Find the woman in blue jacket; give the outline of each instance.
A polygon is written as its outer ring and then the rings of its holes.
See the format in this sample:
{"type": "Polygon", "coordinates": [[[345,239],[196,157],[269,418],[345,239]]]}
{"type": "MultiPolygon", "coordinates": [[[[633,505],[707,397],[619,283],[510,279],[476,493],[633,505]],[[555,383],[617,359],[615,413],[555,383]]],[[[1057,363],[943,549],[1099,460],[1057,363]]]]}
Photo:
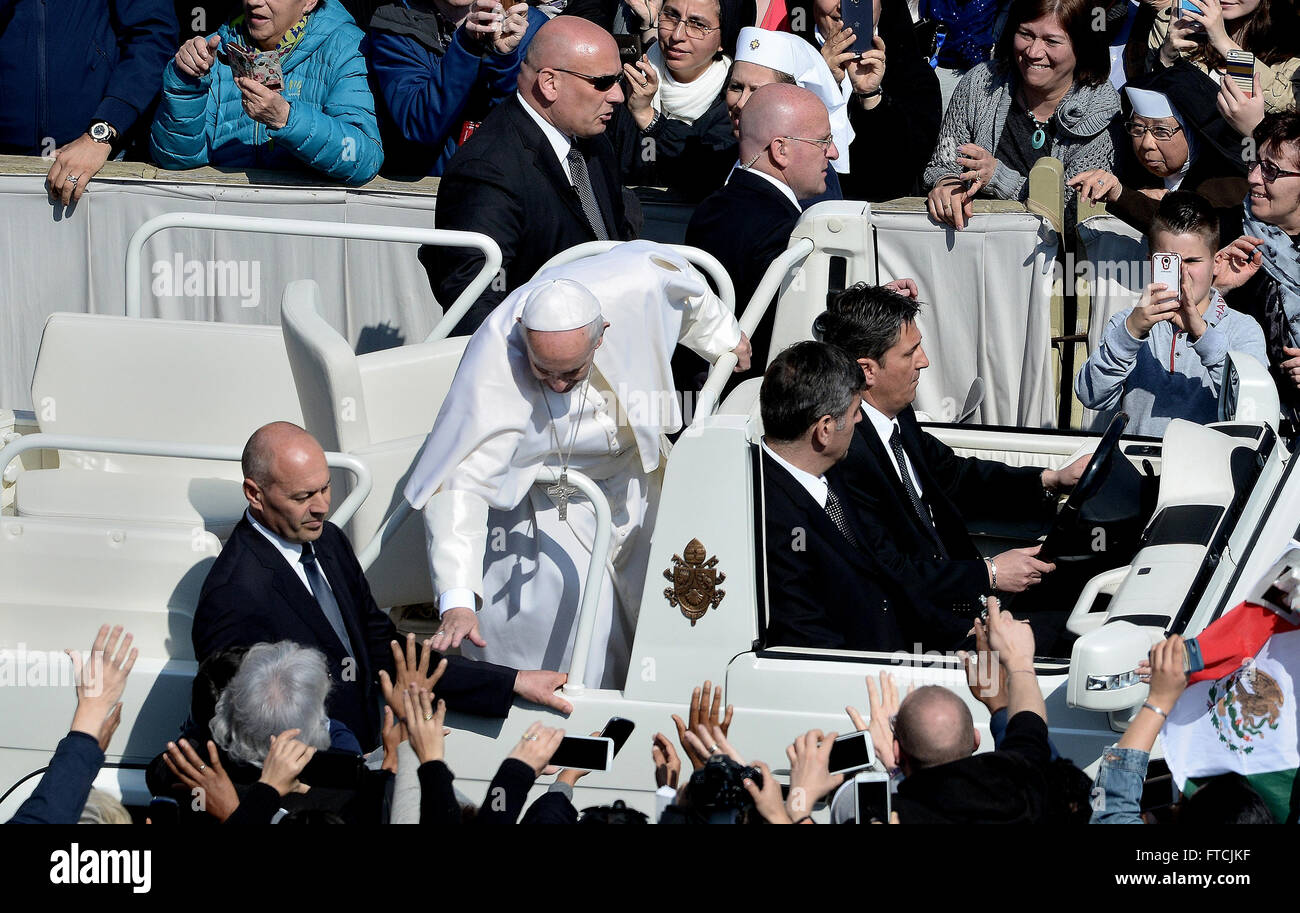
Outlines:
{"type": "Polygon", "coordinates": [[[164,72],[162,99],[152,126],[151,147],[155,161],[163,167],[177,169],[209,165],[239,168],[296,169],[304,166],[341,182],[360,185],[375,176],[384,157],[361,49],[363,34],[337,0],[244,0],[244,12],[207,39],[197,37],[184,44],[164,72]],[[248,78],[236,78],[229,64],[229,46],[235,43],[262,52],[279,51],[284,85],[278,92],[248,78]]]}

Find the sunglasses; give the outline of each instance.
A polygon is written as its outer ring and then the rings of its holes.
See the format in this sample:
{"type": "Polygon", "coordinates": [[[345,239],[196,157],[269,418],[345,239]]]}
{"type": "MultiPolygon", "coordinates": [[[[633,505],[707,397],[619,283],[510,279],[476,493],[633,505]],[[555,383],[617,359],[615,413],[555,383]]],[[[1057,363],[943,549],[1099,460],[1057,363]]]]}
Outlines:
{"type": "Polygon", "coordinates": [[[1276,181],[1279,177],[1294,176],[1300,177],[1300,172],[1290,171],[1280,169],[1274,162],[1264,159],[1260,159],[1252,163],[1248,171],[1257,167],[1261,170],[1261,175],[1265,183],[1270,184],[1276,181]]]}
{"type": "Polygon", "coordinates": [[[617,82],[622,78],[622,74],[619,73],[595,76],[557,67],[552,67],[552,69],[572,75],[576,76],[591,83],[596,90],[602,92],[607,92],[617,82]]]}

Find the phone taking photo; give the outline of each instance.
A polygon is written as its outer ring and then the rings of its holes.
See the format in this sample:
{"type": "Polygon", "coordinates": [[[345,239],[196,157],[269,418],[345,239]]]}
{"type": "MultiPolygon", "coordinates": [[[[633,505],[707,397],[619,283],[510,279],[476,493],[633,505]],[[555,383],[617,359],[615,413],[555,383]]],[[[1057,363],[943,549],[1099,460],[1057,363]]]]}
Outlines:
{"type": "Polygon", "coordinates": [[[619,717],[613,717],[607,723],[600,734],[601,737],[608,738],[613,742],[612,754],[616,756],[628,739],[635,727],[633,721],[619,717]]]}
{"type": "Polygon", "coordinates": [[[1152,283],[1164,283],[1168,290],[1172,291],[1181,298],[1181,258],[1179,254],[1166,252],[1157,252],[1152,255],[1152,283]]]}
{"type": "Polygon", "coordinates": [[[612,765],[614,754],[614,739],[606,736],[564,736],[548,763],[564,768],[592,771],[608,770],[612,765]]]}
{"type": "Polygon", "coordinates": [[[1253,53],[1247,51],[1234,49],[1227,52],[1225,67],[1225,73],[1247,97],[1253,97],[1254,81],[1254,71],[1255,57],[1253,53]]]}
{"type": "Polygon", "coordinates": [[[874,3],[870,0],[841,0],[840,8],[843,28],[853,28],[854,41],[844,52],[850,51],[859,57],[874,48],[873,37],[877,32],[874,10],[874,3]]]}
{"type": "Polygon", "coordinates": [[[889,823],[892,811],[892,800],[889,774],[877,771],[864,771],[854,776],[855,822],[859,824],[870,824],[876,822],[889,823]]]}
{"type": "Polygon", "coordinates": [[[846,774],[872,766],[875,762],[874,750],[869,731],[864,730],[847,734],[839,737],[833,743],[829,757],[829,770],[831,774],[842,773],[846,774]]]}

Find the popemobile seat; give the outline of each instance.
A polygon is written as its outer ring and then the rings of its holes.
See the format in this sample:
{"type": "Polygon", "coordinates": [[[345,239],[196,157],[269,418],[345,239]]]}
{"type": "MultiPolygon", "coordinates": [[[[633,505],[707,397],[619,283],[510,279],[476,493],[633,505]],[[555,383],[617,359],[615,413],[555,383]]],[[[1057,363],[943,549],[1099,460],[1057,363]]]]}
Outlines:
{"type": "MultiPolygon", "coordinates": [[[[402,505],[402,490],[455,374],[468,338],[458,337],[411,344],[358,356],[344,338],[321,316],[321,289],[314,280],[298,280],[287,285],[280,310],[284,344],[306,427],[326,449],[348,453],[365,462],[373,474],[373,490],[345,529],[358,553],[376,535],[387,516],[402,505]]],[[[421,519],[412,515],[387,544],[366,574],[381,608],[434,602],[421,519]]],[[[336,484],[348,485],[347,478],[336,474],[336,484]]],[[[337,505],[343,498],[342,488],[332,498],[337,505]]]]}
{"type": "MultiPolygon", "coordinates": [[[[303,421],[278,327],[129,318],[114,316],[58,313],[47,319],[32,382],[32,400],[41,433],[240,448],[256,428],[273,420],[303,421]]],[[[224,541],[247,507],[241,490],[242,476],[238,463],[62,450],[54,467],[21,471],[14,486],[14,514],[20,517],[105,521],[130,526],[173,527],[210,532],[224,541]]]]}

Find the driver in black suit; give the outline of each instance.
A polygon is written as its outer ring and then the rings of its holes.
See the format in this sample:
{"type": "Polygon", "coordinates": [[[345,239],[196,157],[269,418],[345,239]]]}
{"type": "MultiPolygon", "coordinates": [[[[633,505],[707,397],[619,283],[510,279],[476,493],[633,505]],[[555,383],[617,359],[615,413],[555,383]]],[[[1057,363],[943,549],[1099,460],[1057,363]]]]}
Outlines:
{"type": "MultiPolygon", "coordinates": [[[[194,653],[198,662],[228,648],[288,640],[320,650],[326,656],[333,685],[328,704],[330,716],[350,728],[365,752],[380,745],[381,670],[393,678],[395,627],[377,606],[346,535],[325,519],[330,507],[330,472],[321,447],[309,433],[288,422],[275,422],[254,432],[243,454],[244,492],[250,506],[205,578],[192,626],[194,653]],[[305,548],[311,555],[304,565],[305,548]]],[[[502,718],[508,714],[515,695],[570,713],[572,706],[554,691],[567,677],[557,672],[516,670],[452,656],[436,690],[452,710],[502,718]]],[[[440,657],[433,655],[428,668],[435,668],[440,657]]]]}
{"type": "Polygon", "coordinates": [[[762,462],[769,613],[767,645],[886,651],[905,650],[908,619],[898,617],[905,602],[882,566],[863,545],[867,536],[833,468],[848,452],[860,415],[862,377],[850,357],[834,347],[812,341],[795,344],[776,357],[765,373],[760,395],[763,425],[762,462]]]}
{"type": "Polygon", "coordinates": [[[908,593],[926,595],[914,608],[923,615],[924,646],[934,649],[950,649],[965,641],[973,617],[981,611],[981,596],[996,592],[1020,594],[1038,585],[1056,566],[1036,558],[1039,547],[1011,549],[989,559],[981,556],[967,530],[966,521],[994,517],[1004,522],[1022,520],[1043,524],[1053,516],[1057,492],[1074,487],[1089,459],[1087,455],[1058,470],[1008,466],[999,462],[957,456],[949,447],[919,427],[912,405],[921,371],[929,365],[915,320],[918,302],[895,291],[861,283],[841,293],[816,323],[823,340],[847,351],[861,366],[866,386],[862,404],[864,415],[841,469],[848,493],[868,533],[871,551],[908,593]]]}

